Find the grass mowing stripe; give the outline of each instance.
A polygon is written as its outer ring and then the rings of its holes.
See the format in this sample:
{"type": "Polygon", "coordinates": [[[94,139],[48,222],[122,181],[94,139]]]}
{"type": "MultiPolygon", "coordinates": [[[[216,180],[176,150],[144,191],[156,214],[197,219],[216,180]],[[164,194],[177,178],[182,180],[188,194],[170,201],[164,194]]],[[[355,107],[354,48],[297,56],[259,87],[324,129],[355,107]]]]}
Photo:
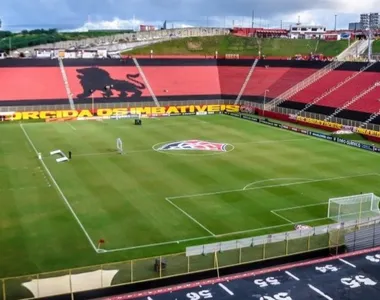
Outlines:
{"type": "MultiPolygon", "coordinates": [[[[340,143],[335,143],[331,141],[327,140],[312,136],[308,136],[310,140],[311,139],[317,140],[321,142],[326,142],[332,145],[337,145],[345,147],[347,149],[359,150],[360,151],[363,153],[365,153],[375,155],[380,155],[376,152],[372,152],[372,151],[365,150],[340,143]]],[[[261,123],[255,122],[254,124],[273,129],[276,129],[281,131],[285,131],[291,134],[300,136],[302,134],[295,132],[291,131],[276,127],[271,127],[273,126],[263,124],[261,123]]],[[[254,123],[252,121],[245,119],[241,118],[238,118],[232,117],[238,120],[249,121],[252,123],[254,123]]],[[[230,116],[226,115],[223,114],[223,116],[231,118],[230,116]]]]}
{"type": "Polygon", "coordinates": [[[204,236],[193,238],[179,240],[175,241],[171,241],[156,243],[143,245],[127,247],[123,248],[111,249],[105,249],[101,252],[103,253],[124,251],[131,250],[146,248],[152,247],[163,246],[172,244],[176,244],[181,243],[194,241],[208,239],[214,236],[210,235],[208,236],[204,236]]]}
{"type": "MultiPolygon", "coordinates": [[[[93,249],[97,252],[98,250],[94,243],[89,235],[78,217],[73,209],[65,196],[49,170],[46,165],[42,158],[40,161],[46,172],[55,186],[60,195],[69,209],[75,219],[82,230],[93,249]]],[[[39,153],[34,144],[30,138],[28,134],[24,128],[22,123],[20,123],[20,127],[29,143],[33,149],[37,157],[39,153]]]]}
{"type": "MultiPolygon", "coordinates": [[[[105,123],[94,122],[72,123],[78,131],[74,131],[66,124],[33,124],[24,126],[32,141],[45,156],[44,162],[58,183],[81,222],[96,244],[97,238],[105,238],[106,244],[102,248],[111,250],[107,255],[98,255],[89,245],[73,216],[62,208],[62,198],[56,191],[39,188],[23,192],[3,191],[4,198],[11,200],[4,203],[0,231],[4,232],[0,239],[4,246],[5,258],[0,264],[0,277],[70,268],[147,257],[154,257],[171,253],[180,253],[188,246],[276,233],[294,229],[294,225],[276,216],[272,211],[297,223],[317,226],[330,223],[326,216],[326,206],[319,206],[281,211],[276,210],[317,203],[332,197],[357,194],[365,190],[380,194],[377,176],[347,179],[265,189],[265,185],[282,184],[356,174],[379,173],[370,156],[344,148],[337,148],[331,143],[320,143],[307,136],[290,134],[284,130],[273,130],[268,126],[256,126],[252,123],[215,115],[199,120],[188,118],[163,118],[159,120],[146,120],[143,127],[135,127],[130,120],[105,123]],[[162,155],[151,150],[152,145],[161,141],[178,141],[197,139],[236,144],[235,150],[226,154],[203,157],[200,152],[186,156],[162,155]],[[256,183],[248,187],[263,189],[243,193],[219,194],[203,198],[188,199],[180,202],[170,200],[218,236],[214,237],[173,206],[165,203],[164,197],[242,188],[247,184],[277,177],[276,181],[256,183]],[[70,149],[74,154],[74,159],[68,164],[57,164],[49,154],[51,149],[70,149]],[[127,151],[125,156],[114,154],[115,140],[121,137],[127,151]],[[41,240],[46,241],[45,247],[40,247],[41,240]],[[141,154],[132,152],[148,149],[141,154]]],[[[41,166],[18,124],[3,127],[0,153],[10,153],[5,159],[0,160],[0,167],[6,172],[0,172],[0,178],[7,188],[38,186],[42,183],[39,172],[34,176],[27,170],[12,171],[11,168],[21,168],[29,165],[31,161],[41,166]]],[[[121,270],[122,277],[129,271],[121,270]]]]}
{"type": "Polygon", "coordinates": [[[167,197],[167,199],[171,200],[187,198],[199,197],[206,196],[231,193],[238,192],[253,190],[269,188],[276,187],[283,187],[295,185],[300,185],[308,183],[322,182],[329,181],[344,179],[360,177],[371,176],[379,176],[379,174],[377,173],[368,173],[366,174],[360,174],[344,176],[334,177],[328,178],[303,181],[289,183],[272,185],[259,187],[248,188],[229,190],[219,191],[206,193],[194,194],[175,196],[171,197],[167,197]]]}

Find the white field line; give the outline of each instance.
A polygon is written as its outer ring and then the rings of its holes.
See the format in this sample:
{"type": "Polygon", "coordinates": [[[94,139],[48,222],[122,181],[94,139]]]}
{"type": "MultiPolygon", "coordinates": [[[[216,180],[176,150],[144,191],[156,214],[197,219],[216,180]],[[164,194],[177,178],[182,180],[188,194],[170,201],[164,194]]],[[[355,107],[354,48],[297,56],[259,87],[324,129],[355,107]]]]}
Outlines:
{"type": "Polygon", "coordinates": [[[305,181],[312,180],[314,179],[297,178],[270,178],[272,179],[268,179],[256,181],[250,183],[246,185],[243,189],[244,190],[248,189],[250,186],[255,185],[259,183],[269,182],[269,181],[286,180],[298,180],[305,181]]]}
{"type": "Polygon", "coordinates": [[[75,131],[78,130],[69,122],[64,122],[75,131]]]}
{"type": "Polygon", "coordinates": [[[214,237],[211,235],[207,235],[209,236],[204,236],[193,238],[184,239],[180,240],[163,242],[148,244],[141,245],[128,247],[122,248],[113,249],[107,250],[108,249],[103,250],[104,253],[111,252],[115,252],[122,251],[139,249],[144,248],[154,247],[180,243],[189,242],[193,241],[200,240],[208,239],[214,237]]]}
{"type": "Polygon", "coordinates": [[[285,217],[284,217],[281,215],[272,210],[270,212],[280,218],[291,224],[295,224],[294,222],[290,220],[285,217]]]}
{"type": "Polygon", "coordinates": [[[224,284],[220,283],[218,285],[226,292],[230,295],[233,296],[234,294],[231,290],[227,288],[224,284]]]}
{"type": "Polygon", "coordinates": [[[297,281],[300,281],[300,279],[290,272],[289,271],[285,271],[286,274],[297,281]]]}
{"type": "MultiPolygon", "coordinates": [[[[73,209],[59,186],[51,173],[42,158],[40,161],[46,172],[63,200],[75,219],[82,230],[93,249],[97,252],[97,248],[83,225],[73,209]]],[[[37,150],[34,144],[30,138],[28,134],[21,123],[20,122],[20,127],[24,134],[30,145],[33,149],[35,153],[37,158],[39,152],[37,150]]]]}
{"type": "Polygon", "coordinates": [[[330,297],[317,288],[310,284],[308,284],[309,288],[313,290],[321,296],[325,298],[325,299],[332,300],[334,299],[330,297]]]}
{"type": "Polygon", "coordinates": [[[319,203],[304,205],[291,207],[279,209],[272,210],[275,212],[290,210],[298,209],[300,208],[311,207],[325,205],[329,203],[327,202],[323,202],[319,203]]]}
{"type": "Polygon", "coordinates": [[[181,212],[185,215],[195,223],[201,227],[203,229],[209,233],[210,235],[215,236],[215,234],[211,231],[208,229],[202,224],[189,214],[178,206],[171,201],[170,199],[166,198],[165,199],[165,200],[181,212]]]}
{"type": "Polygon", "coordinates": [[[356,268],[356,265],[353,264],[345,260],[340,258],[339,261],[343,262],[345,264],[350,266],[354,268],[356,268]]]}
{"type": "Polygon", "coordinates": [[[310,183],[324,182],[329,181],[346,179],[353,178],[369,176],[379,176],[379,174],[377,173],[368,173],[364,174],[360,174],[344,176],[333,177],[320,179],[310,180],[306,181],[302,181],[287,183],[271,185],[260,187],[255,187],[243,189],[224,190],[220,191],[203,193],[196,194],[192,194],[177,196],[167,197],[167,199],[172,200],[186,198],[192,198],[196,197],[209,196],[223,194],[238,192],[241,192],[251,190],[267,189],[268,188],[283,187],[287,186],[300,185],[310,183]]]}
{"type": "MultiPolygon", "coordinates": [[[[360,152],[379,156],[379,154],[375,152],[364,150],[359,148],[353,147],[343,144],[330,141],[316,137],[309,135],[311,136],[308,136],[310,139],[317,140],[321,142],[327,142],[327,143],[341,146],[345,147],[347,149],[352,149],[360,151],[360,152]]],[[[284,132],[284,131],[294,135],[300,136],[304,135],[303,134],[291,131],[276,127],[274,127],[267,125],[261,123],[251,122],[257,125],[266,127],[267,128],[271,128],[276,130],[280,130],[284,132]]],[[[249,120],[244,119],[240,118],[234,118],[238,120],[249,121],[249,120]]],[[[222,114],[223,115],[227,117],[229,117],[229,116],[222,114]]]]}

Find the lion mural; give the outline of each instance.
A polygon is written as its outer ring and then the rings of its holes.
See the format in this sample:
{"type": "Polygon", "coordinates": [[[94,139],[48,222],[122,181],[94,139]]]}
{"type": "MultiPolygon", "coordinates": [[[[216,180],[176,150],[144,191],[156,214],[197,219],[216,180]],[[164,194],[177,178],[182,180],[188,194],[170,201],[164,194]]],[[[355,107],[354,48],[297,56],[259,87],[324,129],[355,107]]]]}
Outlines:
{"type": "Polygon", "coordinates": [[[78,72],[77,78],[79,79],[83,89],[82,93],[77,95],[77,99],[84,99],[89,97],[96,91],[101,91],[104,97],[108,98],[113,96],[115,91],[120,93],[117,96],[120,98],[127,98],[129,93],[134,95],[130,97],[141,97],[143,91],[146,87],[143,83],[136,80],[141,74],[127,74],[126,76],[127,80],[121,80],[112,78],[108,72],[100,68],[96,67],[91,67],[89,68],[83,68],[75,70],[78,72]]]}

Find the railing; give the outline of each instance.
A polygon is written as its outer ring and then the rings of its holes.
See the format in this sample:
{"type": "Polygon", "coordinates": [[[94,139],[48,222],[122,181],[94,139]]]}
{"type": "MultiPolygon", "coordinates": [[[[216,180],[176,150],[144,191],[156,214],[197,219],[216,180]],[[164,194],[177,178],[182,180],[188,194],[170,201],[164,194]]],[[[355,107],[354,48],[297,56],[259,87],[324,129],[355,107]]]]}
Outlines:
{"type": "MultiPolygon", "coordinates": [[[[368,123],[369,123],[373,120],[378,116],[380,115],[380,108],[378,111],[370,115],[370,117],[364,122],[359,126],[362,128],[368,125],[368,123]]],[[[380,102],[380,99],[377,100],[380,102]]]]}
{"type": "Polygon", "coordinates": [[[63,62],[61,58],[58,58],[58,62],[59,62],[60,69],[64,83],[70,106],[71,109],[75,109],[75,107],[73,99],[73,95],[72,95],[68,80],[64,66],[63,62]]]}
{"type": "Polygon", "coordinates": [[[355,78],[363,72],[374,65],[375,63],[376,62],[371,62],[366,66],[362,68],[357,72],[344,79],[344,80],[338,83],[338,84],[326,91],[322,94],[309,103],[306,104],[305,108],[304,108],[297,113],[297,115],[301,114],[303,112],[313,105],[314,105],[321,100],[344,85],[350,81],[355,78]]]}
{"type": "Polygon", "coordinates": [[[296,94],[312,84],[330,72],[342,65],[345,62],[338,61],[334,61],[323,68],[314,73],[313,74],[302,81],[298,83],[293,87],[281,94],[271,101],[268,105],[268,110],[273,110],[274,107],[289,99],[296,94]]]}
{"type": "MultiPolygon", "coordinates": [[[[344,245],[351,247],[345,243],[345,235],[364,227],[369,228],[374,227],[379,222],[379,218],[373,218],[364,220],[324,226],[309,230],[299,232],[299,238],[289,239],[287,233],[262,237],[259,244],[248,247],[237,247],[233,250],[221,251],[212,251],[212,253],[189,256],[184,253],[168,255],[86,267],[10,278],[0,280],[0,300],[31,299],[81,291],[91,289],[97,289],[152,280],[211,270],[215,270],[215,276],[217,276],[219,268],[238,265],[291,255],[329,248],[333,254],[338,252],[338,248],[344,245]],[[277,238],[281,235],[281,239],[277,238]]],[[[376,243],[375,230],[373,230],[374,236],[366,236],[369,242],[376,243]]],[[[350,242],[355,245],[355,239],[350,242]]]]}
{"type": "Polygon", "coordinates": [[[333,114],[332,114],[325,119],[325,120],[329,120],[351,105],[366,95],[379,86],[380,82],[376,82],[375,84],[364,90],[359,94],[354,97],[349,101],[348,101],[345,103],[340,107],[336,108],[336,109],[333,114]]]}
{"type": "Polygon", "coordinates": [[[255,59],[246,78],[238,95],[234,104],[236,105],[240,103],[239,102],[246,88],[256,66],[259,60],[260,59],[255,59]]]}
{"type": "MultiPolygon", "coordinates": [[[[356,127],[360,127],[363,123],[359,121],[341,118],[336,117],[332,117],[329,121],[335,123],[350,126],[356,127]]],[[[287,115],[296,115],[299,111],[300,110],[296,110],[287,108],[280,107],[276,107],[271,111],[287,115]]],[[[320,120],[322,121],[326,119],[327,115],[314,113],[310,112],[302,112],[299,116],[320,120]]],[[[380,125],[376,124],[369,123],[363,125],[362,128],[370,129],[371,130],[380,131],[380,125]]],[[[245,105],[250,106],[254,106],[263,109],[263,105],[262,104],[245,101],[245,105]]]]}

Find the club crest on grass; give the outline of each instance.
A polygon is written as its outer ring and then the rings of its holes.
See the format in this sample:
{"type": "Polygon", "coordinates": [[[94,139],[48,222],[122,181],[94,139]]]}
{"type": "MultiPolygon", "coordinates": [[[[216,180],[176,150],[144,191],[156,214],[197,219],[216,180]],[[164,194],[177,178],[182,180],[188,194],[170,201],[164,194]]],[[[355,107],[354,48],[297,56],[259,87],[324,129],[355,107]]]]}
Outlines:
{"type": "Polygon", "coordinates": [[[226,152],[227,150],[227,146],[230,144],[213,142],[198,140],[185,140],[183,141],[178,141],[165,144],[161,146],[157,149],[158,151],[183,150],[192,150],[205,151],[226,152]]]}

